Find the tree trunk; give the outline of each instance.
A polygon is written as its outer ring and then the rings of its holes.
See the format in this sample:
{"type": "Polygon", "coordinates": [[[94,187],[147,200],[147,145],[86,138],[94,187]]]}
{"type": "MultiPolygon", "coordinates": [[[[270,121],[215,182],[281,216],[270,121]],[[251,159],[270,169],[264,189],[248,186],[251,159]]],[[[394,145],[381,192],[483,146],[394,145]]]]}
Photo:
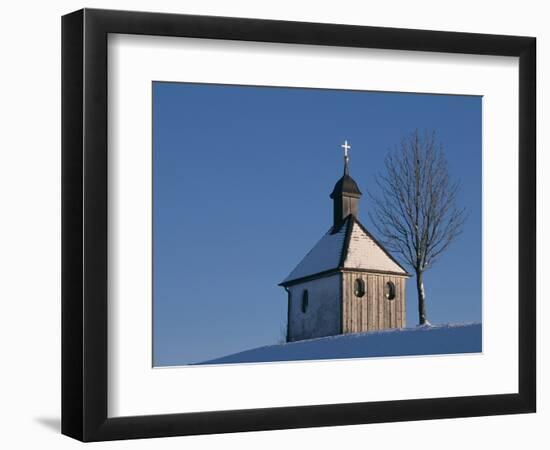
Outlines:
{"type": "Polygon", "coordinates": [[[418,301],[419,323],[420,325],[424,325],[428,323],[426,315],[425,299],[426,300],[424,287],[423,280],[423,271],[416,271],[416,281],[418,301]]]}

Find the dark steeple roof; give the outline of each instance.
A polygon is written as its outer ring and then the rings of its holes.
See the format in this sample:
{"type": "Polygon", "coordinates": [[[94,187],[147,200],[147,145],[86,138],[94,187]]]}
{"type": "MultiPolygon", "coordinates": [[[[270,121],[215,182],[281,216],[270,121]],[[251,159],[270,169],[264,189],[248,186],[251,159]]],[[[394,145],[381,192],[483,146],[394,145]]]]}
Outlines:
{"type": "Polygon", "coordinates": [[[354,197],[359,198],[362,194],[358,187],[357,183],[349,175],[349,159],[347,151],[352,146],[349,146],[346,140],[344,145],[341,146],[345,149],[344,160],[344,173],[342,177],[337,181],[331,194],[330,193],[330,198],[334,199],[339,196],[345,195],[354,197]]]}
{"type": "Polygon", "coordinates": [[[360,197],[362,194],[357,184],[346,172],[336,183],[332,192],[329,197],[333,199],[337,196],[344,195],[360,197]]]}

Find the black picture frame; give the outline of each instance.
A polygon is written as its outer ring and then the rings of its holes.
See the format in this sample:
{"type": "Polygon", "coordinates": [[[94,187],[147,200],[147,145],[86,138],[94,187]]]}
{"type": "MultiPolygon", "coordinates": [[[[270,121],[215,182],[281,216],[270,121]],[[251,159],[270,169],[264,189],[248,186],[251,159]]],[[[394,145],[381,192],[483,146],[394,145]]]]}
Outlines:
{"type": "Polygon", "coordinates": [[[91,441],[341,425],[535,412],[536,404],[536,61],[536,38],[530,37],[479,34],[234,18],[85,9],[62,17],[62,433],[83,441],[91,441]],[[108,418],[107,413],[108,382],[107,377],[107,193],[107,37],[109,33],[168,36],[350,47],[509,56],[519,57],[519,278],[519,384],[517,393],[411,400],[302,406],[108,418]]]}

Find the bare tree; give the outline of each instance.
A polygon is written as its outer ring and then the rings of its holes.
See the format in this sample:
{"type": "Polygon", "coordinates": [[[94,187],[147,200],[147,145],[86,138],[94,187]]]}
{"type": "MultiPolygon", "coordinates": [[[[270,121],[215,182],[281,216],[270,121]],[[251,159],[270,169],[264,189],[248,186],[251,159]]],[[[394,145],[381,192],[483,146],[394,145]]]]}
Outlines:
{"type": "Polygon", "coordinates": [[[402,139],[400,145],[388,153],[384,161],[385,173],[377,175],[376,181],[380,190],[379,196],[370,195],[374,203],[374,211],[371,217],[386,247],[412,268],[416,276],[416,283],[418,299],[419,325],[429,324],[426,314],[426,297],[423,279],[424,272],[435,264],[438,258],[462,231],[466,216],[466,210],[457,206],[456,198],[460,188],[459,183],[451,181],[448,170],[443,145],[437,141],[435,132],[426,132],[422,137],[417,130],[402,139]]]}

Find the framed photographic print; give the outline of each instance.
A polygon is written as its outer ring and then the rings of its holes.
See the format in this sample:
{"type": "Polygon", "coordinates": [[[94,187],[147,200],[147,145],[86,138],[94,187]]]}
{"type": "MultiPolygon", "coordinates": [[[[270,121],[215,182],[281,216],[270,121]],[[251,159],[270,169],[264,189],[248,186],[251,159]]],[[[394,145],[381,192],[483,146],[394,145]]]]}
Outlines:
{"type": "Polygon", "coordinates": [[[62,17],[62,174],[63,178],[62,433],[84,441],[91,441],[535,412],[535,316],[535,135],[535,38],[278,21],[84,9],[62,17]]]}

